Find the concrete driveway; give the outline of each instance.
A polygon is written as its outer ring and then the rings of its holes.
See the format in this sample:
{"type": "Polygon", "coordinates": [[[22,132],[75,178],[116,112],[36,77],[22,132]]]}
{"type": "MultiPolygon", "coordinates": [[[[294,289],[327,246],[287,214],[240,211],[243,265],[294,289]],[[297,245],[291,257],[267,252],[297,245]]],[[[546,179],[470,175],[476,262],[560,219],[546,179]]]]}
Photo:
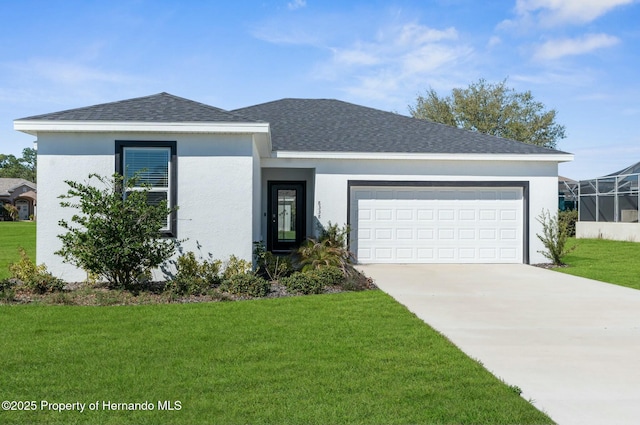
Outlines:
{"type": "Polygon", "coordinates": [[[374,280],[377,285],[431,326],[445,335],[464,352],[483,363],[485,367],[508,384],[520,387],[524,391],[522,395],[559,424],[640,424],[640,291],[523,265],[359,265],[359,269],[374,280]]]}

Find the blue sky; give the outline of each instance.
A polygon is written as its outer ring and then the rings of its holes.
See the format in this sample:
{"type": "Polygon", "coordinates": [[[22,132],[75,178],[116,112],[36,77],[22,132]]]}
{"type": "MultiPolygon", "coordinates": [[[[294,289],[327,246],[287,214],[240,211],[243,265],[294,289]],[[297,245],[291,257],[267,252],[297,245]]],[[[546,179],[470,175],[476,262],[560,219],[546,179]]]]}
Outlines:
{"type": "Polygon", "coordinates": [[[23,148],[32,146],[34,137],[13,131],[13,120],[32,115],[158,93],[164,91],[229,110],[287,97],[333,98],[408,115],[408,106],[430,86],[444,96],[454,87],[464,87],[480,78],[496,83],[508,77],[507,85],[519,91],[530,90],[536,99],[559,112],[558,122],[566,126],[567,138],[560,141],[558,148],[575,154],[574,162],[560,165],[560,173],[578,180],[603,175],[640,161],[640,9],[639,0],[516,0],[494,1],[459,0],[353,1],[310,0],[220,1],[0,1],[0,153],[20,154],[23,148]]]}

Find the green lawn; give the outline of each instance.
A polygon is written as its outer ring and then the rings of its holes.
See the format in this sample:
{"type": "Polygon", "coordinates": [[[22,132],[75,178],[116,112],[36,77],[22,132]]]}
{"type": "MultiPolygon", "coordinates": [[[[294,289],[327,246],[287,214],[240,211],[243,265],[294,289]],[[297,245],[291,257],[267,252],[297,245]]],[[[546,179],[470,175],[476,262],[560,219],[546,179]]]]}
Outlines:
{"type": "Polygon", "coordinates": [[[640,243],[633,242],[615,241],[600,239],[571,239],[570,244],[577,244],[577,248],[564,258],[564,262],[570,266],[566,268],[559,268],[555,270],[565,273],[607,282],[640,290],[640,243]]]}
{"type": "Polygon", "coordinates": [[[18,248],[23,247],[31,259],[35,260],[36,232],[36,226],[35,222],[3,222],[0,222],[0,280],[9,277],[8,265],[20,259],[18,248]]]}
{"type": "Polygon", "coordinates": [[[37,411],[0,411],[0,424],[32,423],[241,424],[417,424],[436,423],[459,424],[550,424],[551,420],[384,293],[380,291],[361,292],[222,303],[110,307],[48,306],[1,306],[0,385],[3,400],[36,401],[37,411]],[[102,403],[146,403],[153,403],[154,411],[107,411],[102,403]],[[42,401],[53,403],[87,403],[85,412],[40,410],[42,401]],[[180,410],[159,410],[158,402],[180,402],[180,410]],[[91,402],[99,402],[97,411],[88,411],[91,402]]]}

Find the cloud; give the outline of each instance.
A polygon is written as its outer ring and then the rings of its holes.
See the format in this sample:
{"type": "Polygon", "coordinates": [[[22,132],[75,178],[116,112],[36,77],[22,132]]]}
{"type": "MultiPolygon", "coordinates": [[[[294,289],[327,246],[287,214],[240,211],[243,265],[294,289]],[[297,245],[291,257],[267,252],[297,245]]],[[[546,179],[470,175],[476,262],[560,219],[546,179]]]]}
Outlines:
{"type": "Polygon", "coordinates": [[[602,33],[600,34],[589,34],[579,38],[569,39],[563,39],[551,40],[537,47],[535,52],[533,58],[541,61],[558,59],[567,56],[572,56],[585,54],[593,51],[599,49],[610,47],[618,44],[620,40],[616,37],[602,33]]]}
{"type": "Polygon", "coordinates": [[[404,90],[425,85],[426,80],[434,80],[444,75],[448,76],[457,71],[453,69],[455,64],[472,55],[473,50],[464,43],[459,42],[456,28],[437,29],[414,23],[405,23],[380,29],[372,40],[365,42],[356,42],[345,46],[331,48],[332,56],[328,61],[317,67],[315,76],[323,79],[349,81],[342,89],[348,93],[359,98],[372,99],[382,99],[394,97],[404,90]]]}
{"type": "Polygon", "coordinates": [[[295,10],[306,7],[306,0],[292,0],[294,1],[288,3],[287,5],[289,10],[295,10]]]}
{"type": "Polygon", "coordinates": [[[11,64],[10,66],[14,71],[33,78],[47,80],[54,83],[70,85],[77,85],[87,83],[116,83],[120,84],[125,83],[132,82],[132,78],[124,74],[116,72],[105,71],[78,63],[67,61],[51,59],[32,59],[25,62],[11,64]]]}
{"type": "MultiPolygon", "coordinates": [[[[515,10],[518,17],[517,19],[520,23],[532,20],[543,26],[554,26],[564,24],[582,24],[591,22],[618,7],[631,4],[638,0],[517,0],[515,10]]],[[[503,26],[515,25],[519,22],[509,21],[503,21],[503,26]]]]}

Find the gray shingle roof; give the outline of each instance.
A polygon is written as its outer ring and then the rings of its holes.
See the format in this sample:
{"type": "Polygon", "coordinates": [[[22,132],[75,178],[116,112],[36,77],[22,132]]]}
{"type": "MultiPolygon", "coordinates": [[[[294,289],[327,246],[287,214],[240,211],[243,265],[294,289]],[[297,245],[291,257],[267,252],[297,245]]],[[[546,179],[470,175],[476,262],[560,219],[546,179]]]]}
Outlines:
{"type": "Polygon", "coordinates": [[[101,121],[126,121],[149,122],[242,122],[253,121],[243,117],[239,117],[227,111],[211,106],[176,96],[164,92],[159,94],[102,104],[23,118],[20,120],[101,121]]]}
{"type": "Polygon", "coordinates": [[[331,99],[283,99],[280,100],[230,111],[235,114],[270,123],[273,150],[298,151],[407,153],[551,154],[565,153],[557,150],[550,149],[431,122],[331,99]]]}
{"type": "Polygon", "coordinates": [[[19,178],[0,178],[0,196],[10,196],[10,192],[16,188],[23,185],[28,185],[34,189],[37,187],[36,184],[25,179],[19,178]]]}

